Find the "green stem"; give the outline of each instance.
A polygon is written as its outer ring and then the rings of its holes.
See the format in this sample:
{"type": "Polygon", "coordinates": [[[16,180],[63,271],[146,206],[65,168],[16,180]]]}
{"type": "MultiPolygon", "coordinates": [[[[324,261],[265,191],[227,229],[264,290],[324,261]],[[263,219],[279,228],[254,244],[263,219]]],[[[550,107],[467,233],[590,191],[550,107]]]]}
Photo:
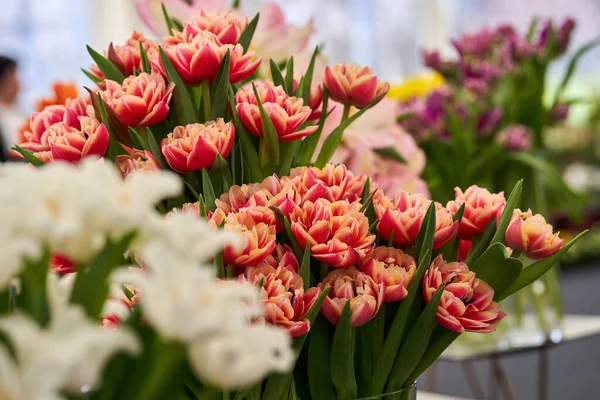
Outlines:
{"type": "Polygon", "coordinates": [[[210,120],[211,110],[210,88],[210,84],[208,80],[203,80],[202,83],[202,100],[204,116],[204,121],[206,121],[210,120]]]}
{"type": "Polygon", "coordinates": [[[351,105],[347,104],[345,104],[344,107],[341,122],[340,120],[340,124],[341,124],[346,120],[349,118],[349,114],[351,109],[351,105]]]}

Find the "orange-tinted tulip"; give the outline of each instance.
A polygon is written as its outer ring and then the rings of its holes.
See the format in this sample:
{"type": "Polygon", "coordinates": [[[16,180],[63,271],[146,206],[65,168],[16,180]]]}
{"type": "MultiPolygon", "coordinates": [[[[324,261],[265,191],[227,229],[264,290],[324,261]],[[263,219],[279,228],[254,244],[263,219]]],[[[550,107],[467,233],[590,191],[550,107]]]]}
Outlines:
{"type": "Polygon", "coordinates": [[[379,221],[377,228],[382,238],[389,241],[393,230],[394,233],[394,244],[397,246],[412,246],[416,239],[422,224],[430,202],[424,195],[416,193],[398,192],[392,201],[384,195],[375,205],[375,211],[379,221]]]}
{"type": "Polygon", "coordinates": [[[118,155],[115,160],[115,165],[124,178],[134,171],[153,171],[161,169],[152,153],[146,150],[139,150],[135,149],[128,155],[118,155]]]}
{"type": "MultiPolygon", "coordinates": [[[[152,40],[145,38],[141,32],[134,31],[125,44],[114,46],[111,42],[107,55],[108,59],[121,71],[123,75],[128,76],[134,75],[134,71],[142,72],[142,59],[140,49],[140,43],[146,52],[148,52],[152,49],[157,49],[158,44],[152,40]]],[[[104,80],[104,78],[99,70],[94,69],[100,78],[104,80]]]]}
{"type": "Polygon", "coordinates": [[[137,76],[131,76],[125,79],[122,84],[110,80],[106,80],[106,90],[100,92],[102,98],[115,113],[123,124],[128,127],[144,127],[156,125],[161,122],[166,118],[169,111],[169,104],[174,86],[173,82],[167,85],[161,74],[153,72],[152,74],[142,73],[137,76]]]}
{"type": "Polygon", "coordinates": [[[355,63],[348,64],[347,62],[343,62],[330,67],[326,67],[323,74],[323,82],[327,89],[330,97],[334,100],[344,104],[352,105],[358,108],[362,108],[377,98],[384,95],[389,89],[389,83],[380,81],[373,73],[373,70],[369,67],[359,65],[355,63]]]}
{"type": "Polygon", "coordinates": [[[538,214],[533,215],[531,209],[524,213],[519,209],[515,209],[511,220],[506,231],[505,238],[506,245],[515,250],[522,252],[529,258],[533,260],[537,260],[547,258],[561,249],[564,241],[559,238],[559,233],[553,233],[553,229],[551,225],[547,223],[545,219],[542,215],[538,214]]]}
{"type": "Polygon", "coordinates": [[[210,169],[216,161],[217,154],[224,158],[228,157],[232,147],[235,133],[235,128],[231,122],[224,123],[224,119],[220,118],[215,121],[210,121],[203,124],[190,124],[185,127],[179,126],[162,141],[161,148],[163,154],[168,164],[177,172],[184,173],[206,169],[210,169]]]}
{"type": "Polygon", "coordinates": [[[81,117],[79,121],[78,127],[69,126],[65,123],[59,123],[51,126],[45,133],[47,142],[50,146],[50,152],[33,153],[44,161],[56,161],[60,160],[70,162],[76,162],[87,156],[93,156],[102,157],[108,148],[109,135],[106,127],[95,119],[90,117],[81,117]]]}
{"type": "Polygon", "coordinates": [[[290,216],[292,231],[301,248],[305,248],[308,242],[310,246],[311,256],[335,268],[347,268],[355,264],[371,252],[376,237],[369,232],[369,220],[359,209],[361,205],[357,203],[351,204],[346,201],[331,202],[325,199],[319,199],[314,202],[308,201],[301,207],[297,206],[290,216]]]}
{"type": "Polygon", "coordinates": [[[367,275],[358,271],[354,266],[347,269],[339,269],[331,271],[325,278],[322,284],[324,288],[331,287],[322,305],[321,310],[322,315],[332,324],[336,325],[347,302],[350,301],[351,321],[351,326],[356,327],[363,325],[375,317],[383,302],[384,292],[383,284],[377,285],[373,279],[367,275]]]}
{"type": "Polygon", "coordinates": [[[426,303],[430,302],[436,291],[440,286],[444,286],[437,313],[437,321],[445,328],[455,332],[479,332],[484,333],[496,331],[496,325],[505,315],[499,308],[497,303],[493,301],[494,291],[486,282],[476,278],[475,273],[470,271],[466,264],[459,262],[446,263],[440,254],[433,262],[429,269],[425,273],[423,284],[423,295],[426,303]]]}
{"type": "Polygon", "coordinates": [[[465,210],[460,225],[458,235],[460,238],[469,240],[476,235],[480,234],[506,203],[503,192],[496,194],[492,194],[486,189],[473,185],[464,192],[459,188],[455,188],[455,200],[448,202],[447,209],[453,213],[457,212],[463,203],[465,204],[465,210]]]}
{"type": "Polygon", "coordinates": [[[385,289],[384,302],[393,302],[401,300],[408,295],[408,288],[416,270],[416,264],[414,259],[409,255],[404,253],[402,250],[391,247],[377,247],[365,261],[360,266],[360,271],[368,275],[378,284],[382,284],[385,289]]]}
{"type": "Polygon", "coordinates": [[[197,35],[202,31],[207,31],[215,34],[222,43],[234,45],[238,43],[241,35],[248,25],[248,19],[235,16],[230,12],[213,13],[201,10],[199,14],[195,16],[190,20],[184,23],[183,33],[185,37],[193,37],[197,35]]]}

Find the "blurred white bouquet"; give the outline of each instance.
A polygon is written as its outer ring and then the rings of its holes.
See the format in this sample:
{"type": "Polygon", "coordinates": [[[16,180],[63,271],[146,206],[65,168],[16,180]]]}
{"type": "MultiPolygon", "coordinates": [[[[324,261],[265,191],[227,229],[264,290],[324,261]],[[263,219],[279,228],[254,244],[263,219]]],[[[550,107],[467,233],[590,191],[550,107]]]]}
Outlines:
{"type": "Polygon", "coordinates": [[[136,172],[123,180],[114,167],[95,161],[86,160],[76,166],[56,162],[37,169],[30,165],[0,166],[0,398],[38,400],[65,398],[74,399],[156,399],[179,398],[189,392],[202,399],[222,390],[245,388],[259,381],[271,372],[289,370],[294,358],[288,333],[273,326],[257,324],[263,309],[256,288],[235,282],[216,280],[213,265],[204,263],[226,245],[235,246],[240,237],[232,233],[213,231],[200,219],[184,212],[162,217],[155,207],[162,199],[180,194],[182,183],[176,175],[163,172],[136,172]],[[61,276],[49,268],[52,256],[72,260],[74,273],[61,276]]]}

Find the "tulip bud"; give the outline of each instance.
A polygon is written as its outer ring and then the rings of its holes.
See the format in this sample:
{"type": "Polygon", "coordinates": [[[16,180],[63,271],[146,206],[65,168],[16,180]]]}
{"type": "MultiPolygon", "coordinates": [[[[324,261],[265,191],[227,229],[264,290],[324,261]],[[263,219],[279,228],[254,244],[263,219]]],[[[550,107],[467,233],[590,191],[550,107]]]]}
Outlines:
{"type": "Polygon", "coordinates": [[[528,128],[522,125],[511,125],[500,132],[496,138],[497,143],[505,147],[507,151],[515,152],[526,151],[530,149],[532,144],[532,131],[528,128]]]}
{"type": "Polygon", "coordinates": [[[118,155],[115,160],[115,165],[123,177],[125,178],[134,171],[155,171],[161,169],[152,153],[146,150],[139,150],[135,149],[128,155],[118,155]]]}
{"type": "Polygon", "coordinates": [[[523,253],[529,258],[533,260],[540,260],[548,257],[560,250],[564,241],[559,238],[559,233],[553,233],[553,229],[551,225],[546,223],[546,221],[542,215],[538,214],[533,215],[531,209],[524,213],[519,209],[515,209],[511,220],[506,231],[505,240],[506,245],[515,250],[523,253]]]}
{"type": "Polygon", "coordinates": [[[356,327],[363,325],[374,318],[383,302],[384,292],[383,285],[377,285],[372,278],[365,274],[360,272],[354,267],[347,268],[349,269],[331,271],[325,278],[323,282],[323,288],[332,287],[324,300],[321,309],[322,315],[331,323],[336,325],[347,302],[350,302],[350,314],[351,326],[356,327]]]}
{"type": "Polygon", "coordinates": [[[382,285],[385,289],[384,302],[393,302],[401,300],[408,295],[408,288],[416,270],[416,264],[414,259],[409,255],[404,253],[402,250],[391,247],[377,247],[365,261],[361,265],[359,269],[373,279],[375,283],[382,285]]]}
{"type": "Polygon", "coordinates": [[[445,287],[439,304],[436,319],[444,328],[456,332],[475,332],[486,333],[496,331],[496,325],[505,315],[499,308],[497,303],[493,301],[494,291],[486,282],[476,278],[475,273],[470,271],[466,264],[459,262],[446,263],[440,254],[433,262],[425,274],[423,281],[423,294],[425,303],[429,303],[440,286],[445,287]]]}
{"type": "Polygon", "coordinates": [[[176,171],[182,173],[186,173],[192,171],[199,171],[203,169],[210,169],[216,161],[217,154],[224,158],[228,157],[234,140],[235,128],[231,122],[224,123],[224,119],[220,118],[215,121],[210,121],[203,124],[190,124],[185,127],[179,126],[162,141],[161,148],[163,154],[168,164],[176,171]]]}
{"type": "Polygon", "coordinates": [[[424,217],[427,211],[431,201],[421,194],[416,193],[398,192],[392,201],[386,196],[382,197],[375,205],[375,212],[379,221],[377,229],[382,238],[389,241],[394,231],[394,244],[397,246],[412,246],[416,239],[422,224],[424,217]]]}
{"type": "Polygon", "coordinates": [[[384,95],[389,89],[389,83],[380,81],[373,73],[373,70],[369,67],[365,67],[355,63],[349,64],[344,62],[331,67],[326,67],[323,74],[323,82],[329,93],[330,98],[341,103],[354,106],[358,108],[363,108],[377,98],[384,95]]]}

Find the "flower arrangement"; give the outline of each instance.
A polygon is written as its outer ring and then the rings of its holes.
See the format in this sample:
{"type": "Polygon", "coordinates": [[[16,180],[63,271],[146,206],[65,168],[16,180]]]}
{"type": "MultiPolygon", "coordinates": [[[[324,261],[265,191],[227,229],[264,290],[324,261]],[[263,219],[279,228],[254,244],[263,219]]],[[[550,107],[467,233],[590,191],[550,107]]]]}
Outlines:
{"type": "MultiPolygon", "coordinates": [[[[492,332],[504,316],[497,302],[541,277],[581,236],[565,245],[541,216],[517,210],[523,186],[518,181],[508,198],[473,185],[444,205],[419,194],[400,191],[390,197],[367,176],[352,173],[344,166],[329,163],[348,127],[383,99],[390,85],[379,80],[368,67],[345,63],[323,69],[323,85],[313,85],[317,49],[304,75],[296,75],[293,58],[282,67],[270,61],[270,79],[253,79],[262,61],[250,45],[259,17],[250,20],[228,13],[203,13],[187,22],[174,19],[163,9],[169,34],[160,44],[135,34],[128,43],[129,52],[112,44],[105,56],[90,49],[96,64],[88,74],[99,87],[89,90],[90,102],[78,99],[33,115],[25,142],[15,149],[40,170],[26,170],[43,183],[45,170],[84,169],[81,197],[68,185],[63,199],[31,193],[49,217],[66,214],[70,223],[58,225],[80,242],[61,241],[62,235],[54,234],[38,270],[52,267],[61,272],[77,271],[70,300],[90,308],[89,316],[110,327],[133,330],[144,345],[130,356],[111,361],[101,384],[85,386],[86,398],[120,397],[150,399],[181,397],[193,399],[224,398],[253,399],[333,398],[348,399],[414,389],[416,380],[462,332],[492,332]],[[117,274],[118,290],[113,294],[103,280],[114,266],[124,264],[123,253],[137,269],[117,274]],[[340,103],[341,115],[325,139],[320,143],[332,100],[340,103]],[[102,312],[102,304],[116,300],[125,313],[102,312]],[[186,182],[183,192],[174,190],[173,170],[186,182]],[[83,214],[68,214],[84,200],[93,201],[83,214]],[[86,159],[102,155],[107,163],[101,167],[86,159]],[[125,74],[119,64],[135,63],[131,74],[125,74]],[[537,260],[524,269],[519,255],[537,260]],[[211,273],[197,264],[211,258],[211,273]],[[96,223],[103,228],[98,233],[87,225],[96,223]],[[101,258],[85,264],[98,250],[101,258]]],[[[38,305],[23,310],[32,314],[44,311],[44,298],[34,296],[38,305]]],[[[17,262],[29,247],[13,253],[17,262]]],[[[58,191],[58,184],[45,185],[50,190],[58,191]]],[[[394,159],[387,150],[379,155],[394,159]]],[[[18,218],[8,209],[7,218],[18,218]]]]}

